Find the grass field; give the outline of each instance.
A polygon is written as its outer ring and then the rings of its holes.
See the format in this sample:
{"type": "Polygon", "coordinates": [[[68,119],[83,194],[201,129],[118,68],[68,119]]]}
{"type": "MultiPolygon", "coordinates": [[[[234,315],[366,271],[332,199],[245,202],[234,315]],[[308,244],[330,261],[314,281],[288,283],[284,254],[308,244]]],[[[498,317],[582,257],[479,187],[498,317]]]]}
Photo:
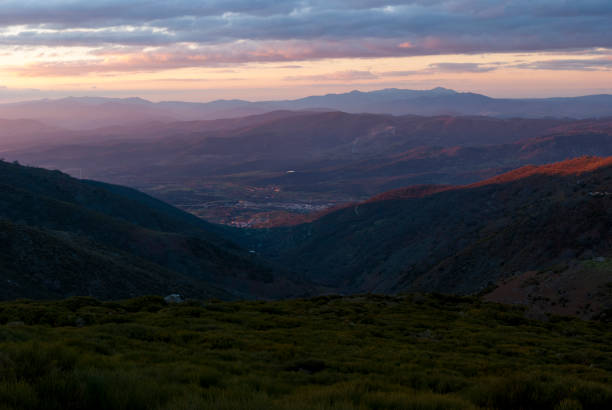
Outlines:
{"type": "Polygon", "coordinates": [[[527,320],[520,308],[481,302],[477,299],[432,295],[411,295],[396,297],[367,295],[272,302],[193,302],[168,306],[161,298],[151,297],[105,303],[84,297],[54,302],[17,301],[0,303],[0,409],[442,409],[612,409],[612,325],[553,316],[547,322],[527,320]]]}

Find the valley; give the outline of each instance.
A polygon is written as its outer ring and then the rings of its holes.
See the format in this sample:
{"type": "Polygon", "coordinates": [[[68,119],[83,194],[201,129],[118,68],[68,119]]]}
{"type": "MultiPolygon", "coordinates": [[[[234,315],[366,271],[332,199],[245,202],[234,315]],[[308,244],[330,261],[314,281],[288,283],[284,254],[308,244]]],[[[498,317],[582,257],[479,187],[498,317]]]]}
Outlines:
{"type": "MultiPolygon", "coordinates": [[[[2,155],[9,161],[2,164],[6,243],[31,243],[29,255],[45,254],[46,242],[68,256],[51,264],[26,255],[27,269],[4,263],[7,286],[2,299],[19,296],[51,298],[84,294],[101,298],[126,298],[152,293],[179,293],[198,298],[243,299],[305,297],[327,294],[430,292],[483,295],[487,300],[526,306],[528,315],[567,314],[591,319],[612,308],[607,261],[612,255],[611,189],[612,120],[605,118],[510,118],[478,116],[362,114],[322,110],[280,110],[228,119],[177,121],[170,119],[126,124],[113,116],[135,110],[133,118],[152,106],[142,101],[72,99],[52,106],[57,115],[76,105],[86,112],[103,104],[113,122],[99,128],[65,130],[38,120],[8,120],[2,136],[6,142],[2,155]],[[79,267],[89,257],[96,280],[79,281],[79,267]],[[123,270],[134,276],[117,276],[123,270]]],[[[6,261],[12,259],[20,246],[6,248],[6,261]]]]}
{"type": "Polygon", "coordinates": [[[612,410],[612,3],[608,0],[435,0],[204,0],[0,0],[0,410],[612,410]]]}
{"type": "Polygon", "coordinates": [[[610,119],[572,120],[566,119],[501,119],[486,117],[439,117],[399,116],[334,112],[276,111],[270,113],[236,119],[205,121],[174,122],[163,125],[135,125],[69,132],[60,140],[5,151],[1,154],[8,160],[64,171],[76,177],[98,180],[134,187],[212,222],[243,227],[276,225],[297,216],[347,203],[362,201],[380,193],[405,186],[425,184],[465,184],[479,181],[528,164],[543,164],[586,155],[612,156],[612,124],[610,119]]]}

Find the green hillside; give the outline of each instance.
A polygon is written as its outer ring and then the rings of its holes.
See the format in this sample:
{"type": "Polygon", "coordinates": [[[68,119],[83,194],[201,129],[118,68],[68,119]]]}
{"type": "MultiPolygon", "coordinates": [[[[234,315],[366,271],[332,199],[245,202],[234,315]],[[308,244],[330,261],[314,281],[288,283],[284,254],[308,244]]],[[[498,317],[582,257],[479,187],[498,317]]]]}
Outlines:
{"type": "Polygon", "coordinates": [[[521,309],[466,298],[414,295],[391,297],[366,295],[343,298],[333,296],[275,302],[193,302],[168,306],[161,298],[152,297],[105,303],[86,298],[70,299],[59,302],[0,302],[0,409],[13,409],[347,409],[602,409],[612,408],[612,334],[610,324],[551,316],[547,321],[529,321],[521,309]]]}
{"type": "Polygon", "coordinates": [[[103,299],[116,299],[132,297],[145,294],[157,294],[164,295],[175,292],[191,296],[207,295],[211,297],[231,298],[230,294],[208,283],[176,273],[124,251],[105,246],[80,236],[63,232],[37,229],[26,225],[15,224],[6,220],[0,220],[0,277],[3,283],[0,287],[0,300],[12,300],[21,298],[44,299],[59,299],[72,295],[94,295],[103,299]]]}

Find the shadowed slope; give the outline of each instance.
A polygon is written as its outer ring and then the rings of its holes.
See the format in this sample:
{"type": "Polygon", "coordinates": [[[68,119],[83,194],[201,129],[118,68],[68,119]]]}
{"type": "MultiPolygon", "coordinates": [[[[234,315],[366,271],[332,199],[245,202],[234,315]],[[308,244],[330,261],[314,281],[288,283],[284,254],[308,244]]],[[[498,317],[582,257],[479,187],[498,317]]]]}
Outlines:
{"type": "Polygon", "coordinates": [[[124,251],[102,245],[79,235],[35,228],[25,225],[14,224],[5,220],[0,220],[0,277],[3,283],[0,287],[0,299],[5,300],[21,298],[44,299],[51,298],[56,299],[78,295],[92,295],[104,299],[118,299],[147,294],[158,294],[179,293],[191,297],[204,297],[231,298],[230,294],[208,283],[203,282],[176,273],[124,251]]]}
{"type": "MultiPolygon", "coordinates": [[[[85,246],[81,254],[92,253],[89,244],[97,248],[109,249],[105,257],[115,252],[128,262],[119,263],[128,271],[142,272],[140,265],[155,264],[155,269],[166,282],[178,281],[189,282],[188,277],[192,278],[193,289],[205,289],[200,283],[208,283],[211,289],[225,289],[220,296],[231,294],[235,297],[270,297],[287,296],[295,292],[300,294],[305,290],[280,274],[268,264],[213,232],[214,226],[131,189],[92,182],[75,180],[62,173],[4,163],[0,163],[1,190],[0,217],[41,229],[51,242],[57,243],[55,232],[61,232],[71,237],[73,246],[85,246]]],[[[53,283],[56,276],[65,274],[64,264],[52,265],[40,271],[42,281],[53,283]]],[[[106,297],[114,291],[112,286],[92,295],[106,297]]],[[[141,295],[154,288],[151,284],[137,282],[142,285],[141,295]]],[[[38,258],[35,247],[28,252],[26,247],[25,254],[34,259],[38,258]]]]}
{"type": "MultiPolygon", "coordinates": [[[[250,243],[259,245],[262,252],[306,273],[311,278],[344,291],[395,292],[409,290],[420,290],[465,293],[478,292],[500,279],[523,271],[546,268],[559,263],[567,263],[594,255],[612,255],[612,158],[590,158],[577,159],[541,167],[528,167],[473,185],[453,188],[441,187],[439,192],[427,195],[410,195],[397,192],[333,212],[313,222],[294,227],[251,231],[250,243]]],[[[404,193],[415,192],[414,187],[404,193]]]]}

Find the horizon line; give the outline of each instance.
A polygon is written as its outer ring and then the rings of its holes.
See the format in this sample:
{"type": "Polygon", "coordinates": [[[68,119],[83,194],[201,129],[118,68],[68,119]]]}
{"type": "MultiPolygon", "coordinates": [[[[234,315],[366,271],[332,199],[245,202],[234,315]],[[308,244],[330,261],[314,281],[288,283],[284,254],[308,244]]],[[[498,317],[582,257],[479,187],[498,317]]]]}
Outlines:
{"type": "Polygon", "coordinates": [[[181,103],[208,104],[218,102],[232,102],[259,103],[289,101],[295,101],[312,97],[321,97],[343,95],[347,95],[353,93],[370,94],[383,91],[410,91],[423,92],[439,90],[450,91],[456,94],[471,94],[478,95],[497,100],[541,100],[575,98],[579,98],[599,96],[612,96],[612,92],[606,93],[581,94],[570,96],[560,96],[556,95],[537,97],[493,97],[487,94],[471,91],[459,91],[450,88],[439,86],[431,88],[404,88],[390,87],[371,90],[367,91],[356,89],[344,92],[316,94],[308,94],[301,97],[282,99],[262,99],[220,98],[203,101],[192,101],[173,99],[148,99],[136,94],[130,96],[118,97],[88,94],[82,95],[68,95],[56,97],[34,98],[12,101],[0,101],[0,105],[7,105],[28,103],[35,102],[54,102],[72,99],[89,99],[112,100],[126,101],[131,100],[140,100],[144,102],[153,104],[168,103],[181,103]]]}

